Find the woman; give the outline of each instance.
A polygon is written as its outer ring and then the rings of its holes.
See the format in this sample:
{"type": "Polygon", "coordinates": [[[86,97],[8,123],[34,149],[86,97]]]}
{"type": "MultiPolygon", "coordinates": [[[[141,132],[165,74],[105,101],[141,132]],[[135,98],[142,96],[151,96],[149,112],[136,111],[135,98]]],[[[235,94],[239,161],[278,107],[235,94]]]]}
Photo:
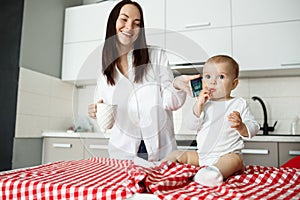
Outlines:
{"type": "MultiPolygon", "coordinates": [[[[147,46],[145,37],[143,12],[139,4],[130,0],[123,0],[116,5],[110,13],[107,25],[106,38],[102,54],[102,73],[99,78],[97,85],[98,101],[118,106],[115,123],[112,129],[109,144],[109,151],[110,157],[120,159],[132,159],[137,155],[151,161],[157,161],[163,158],[172,151],[176,149],[176,144],[173,125],[172,111],[181,107],[185,101],[186,93],[189,90],[188,81],[198,76],[180,76],[173,81],[173,75],[168,65],[168,61],[165,52],[160,48],[147,46]]],[[[89,116],[95,118],[96,109],[96,104],[89,105],[89,116]]]]}

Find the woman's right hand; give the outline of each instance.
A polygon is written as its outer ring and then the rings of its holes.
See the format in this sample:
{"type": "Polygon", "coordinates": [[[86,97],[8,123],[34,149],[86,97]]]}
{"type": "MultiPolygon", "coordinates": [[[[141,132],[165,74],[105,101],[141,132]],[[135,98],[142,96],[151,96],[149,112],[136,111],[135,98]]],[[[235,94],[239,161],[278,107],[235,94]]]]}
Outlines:
{"type": "Polygon", "coordinates": [[[97,105],[97,103],[103,103],[103,100],[102,99],[98,101],[98,102],[94,104],[90,104],[88,107],[88,113],[89,117],[94,118],[92,119],[96,119],[97,105]]]}

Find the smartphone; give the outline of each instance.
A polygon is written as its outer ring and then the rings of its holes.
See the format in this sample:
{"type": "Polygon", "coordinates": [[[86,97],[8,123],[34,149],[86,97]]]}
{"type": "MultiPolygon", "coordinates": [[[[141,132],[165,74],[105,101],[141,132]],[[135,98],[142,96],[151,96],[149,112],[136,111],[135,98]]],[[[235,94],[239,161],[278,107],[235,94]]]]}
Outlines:
{"type": "Polygon", "coordinates": [[[194,79],[190,81],[191,89],[192,89],[192,93],[194,97],[197,97],[202,89],[202,77],[201,77],[194,79]]]}

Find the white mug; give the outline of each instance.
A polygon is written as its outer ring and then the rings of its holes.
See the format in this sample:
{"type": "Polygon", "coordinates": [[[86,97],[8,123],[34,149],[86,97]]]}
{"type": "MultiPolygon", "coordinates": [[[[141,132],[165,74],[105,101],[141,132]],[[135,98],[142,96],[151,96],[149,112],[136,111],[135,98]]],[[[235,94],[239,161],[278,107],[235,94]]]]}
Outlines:
{"type": "Polygon", "coordinates": [[[97,122],[100,128],[101,132],[106,133],[107,130],[112,128],[114,124],[117,110],[117,105],[114,105],[102,103],[97,103],[97,110],[96,114],[97,122]]]}

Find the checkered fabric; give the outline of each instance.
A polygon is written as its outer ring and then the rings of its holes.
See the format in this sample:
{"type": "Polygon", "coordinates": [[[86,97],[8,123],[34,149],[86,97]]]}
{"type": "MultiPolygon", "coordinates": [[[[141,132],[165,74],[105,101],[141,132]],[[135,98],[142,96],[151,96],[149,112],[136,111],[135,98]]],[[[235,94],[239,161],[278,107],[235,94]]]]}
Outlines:
{"type": "Polygon", "coordinates": [[[295,168],[281,168],[257,166],[247,166],[245,172],[239,175],[235,175],[227,179],[222,185],[212,188],[203,186],[192,181],[192,178],[200,168],[194,166],[165,162],[154,168],[146,168],[134,165],[133,161],[123,160],[118,160],[106,158],[90,158],[92,159],[73,161],[62,161],[28,168],[9,171],[0,173],[0,199],[126,199],[137,193],[145,192],[154,194],[161,199],[253,199],[300,199],[300,170],[295,168]]]}

